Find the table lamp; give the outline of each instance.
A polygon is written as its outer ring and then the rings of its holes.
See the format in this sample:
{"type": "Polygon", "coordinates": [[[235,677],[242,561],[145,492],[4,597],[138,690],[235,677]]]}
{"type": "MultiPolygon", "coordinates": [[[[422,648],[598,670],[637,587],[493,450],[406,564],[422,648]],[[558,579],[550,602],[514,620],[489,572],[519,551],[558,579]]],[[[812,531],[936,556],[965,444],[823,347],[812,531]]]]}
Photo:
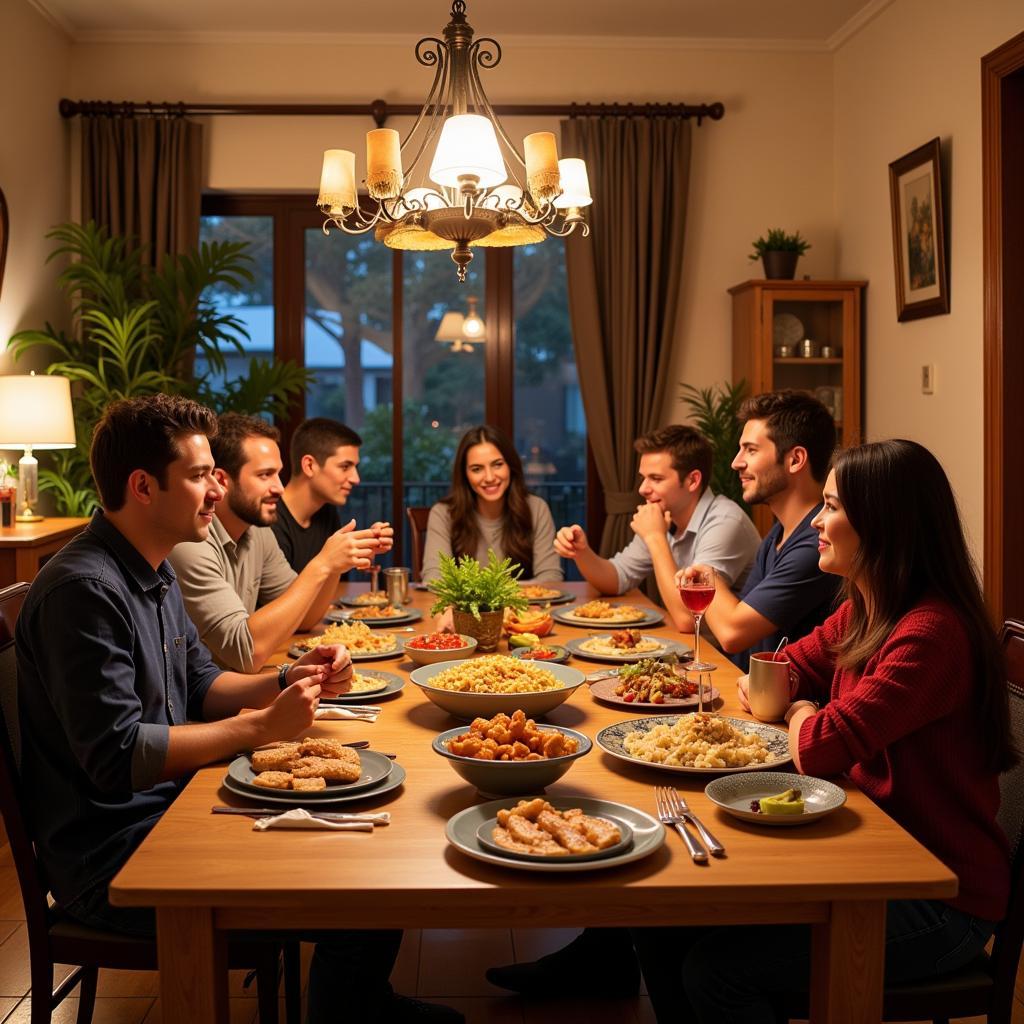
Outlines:
{"type": "Polygon", "coordinates": [[[24,454],[18,464],[18,522],[37,522],[45,518],[34,510],[38,498],[38,462],[32,453],[34,449],[48,450],[74,448],[76,444],[74,421],[69,380],[62,376],[31,375],[0,376],[0,449],[24,449],[24,454]]]}
{"type": "Polygon", "coordinates": [[[486,326],[476,309],[477,297],[468,297],[469,310],[466,315],[454,310],[445,312],[435,336],[435,340],[443,342],[452,342],[451,351],[472,351],[473,344],[484,342],[486,338],[486,326]]]}

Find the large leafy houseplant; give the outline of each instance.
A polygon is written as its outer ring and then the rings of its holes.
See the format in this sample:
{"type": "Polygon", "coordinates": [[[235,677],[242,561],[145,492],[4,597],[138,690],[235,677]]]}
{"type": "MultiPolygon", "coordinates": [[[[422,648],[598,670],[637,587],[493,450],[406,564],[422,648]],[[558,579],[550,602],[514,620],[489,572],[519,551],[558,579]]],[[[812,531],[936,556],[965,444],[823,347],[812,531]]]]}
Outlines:
{"type": "Polygon", "coordinates": [[[738,418],[739,409],[747,393],[747,383],[743,380],[735,384],[725,383],[715,388],[699,389],[692,385],[682,384],[682,400],[689,406],[691,418],[695,425],[711,444],[714,452],[710,485],[713,492],[725,495],[750,512],[742,498],[742,490],[738,476],[730,466],[738,449],[742,427],[738,418]]]}
{"type": "Polygon", "coordinates": [[[239,318],[219,311],[205,296],[210,288],[237,289],[252,278],[245,244],[226,242],[205,243],[183,254],[165,257],[156,270],[146,264],[143,250],[130,238],[111,235],[93,222],[60,224],[48,234],[59,243],[50,257],[67,256],[70,261],[57,280],[69,297],[74,330],[70,335],[47,324],[44,330],[25,330],[10,339],[15,358],[36,347],[47,348],[48,371],[71,379],[78,447],[53,453],[53,465],[40,470],[40,488],[54,492],[58,513],[74,516],[87,515],[99,505],[87,459],[92,432],[106,406],[114,400],[165,392],[190,396],[217,410],[284,415],[292,398],[306,388],[311,376],[293,362],[266,362],[252,358],[247,376],[214,389],[209,378],[196,379],[193,373],[194,357],[199,353],[215,378],[223,379],[227,366],[225,353],[245,351],[241,340],[249,336],[239,318]]]}

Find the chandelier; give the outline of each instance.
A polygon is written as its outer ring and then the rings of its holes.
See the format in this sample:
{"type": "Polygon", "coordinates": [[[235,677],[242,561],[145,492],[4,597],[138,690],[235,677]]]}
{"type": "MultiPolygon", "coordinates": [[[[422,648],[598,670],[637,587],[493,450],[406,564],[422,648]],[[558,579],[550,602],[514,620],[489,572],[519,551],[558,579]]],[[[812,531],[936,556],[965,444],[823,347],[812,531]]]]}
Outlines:
{"type": "Polygon", "coordinates": [[[435,68],[434,80],[424,105],[404,141],[394,129],[380,128],[366,133],[367,170],[365,182],[369,200],[361,202],[356,187],[354,152],[334,149],[325,151],[317,206],[325,216],[323,231],[328,235],[331,224],[350,235],[372,231],[388,247],[417,251],[450,249],[462,283],[476,246],[513,246],[542,242],[547,235],[566,236],[579,227],[584,236],[590,232],[581,210],[592,203],[586,167],[581,159],[558,159],[554,133],[538,131],[524,138],[524,156],[518,152],[499,122],[482,87],[479,71],[498,66],[502,50],[494,38],[476,39],[465,17],[465,0],[454,0],[443,38],[425,37],[416,44],[415,57],[422,66],[435,68]]]}

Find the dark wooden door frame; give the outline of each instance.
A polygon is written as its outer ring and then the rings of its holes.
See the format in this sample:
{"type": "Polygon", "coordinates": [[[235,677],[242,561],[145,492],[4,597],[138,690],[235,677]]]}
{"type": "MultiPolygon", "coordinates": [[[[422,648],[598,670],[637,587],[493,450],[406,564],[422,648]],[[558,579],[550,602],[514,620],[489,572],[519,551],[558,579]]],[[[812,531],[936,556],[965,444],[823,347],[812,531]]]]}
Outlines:
{"type": "Polygon", "coordinates": [[[984,385],[984,573],[986,600],[995,623],[1001,623],[1007,616],[1024,614],[1024,536],[1019,528],[1024,492],[1019,447],[1024,434],[1024,407],[1020,394],[1024,373],[1024,298],[1019,283],[1024,277],[1024,257],[1017,237],[1009,232],[1012,225],[1024,225],[1024,202],[1019,183],[1024,173],[1024,139],[1019,127],[1024,116],[1024,32],[982,58],[982,121],[984,385]],[[1015,133],[1007,119],[1008,110],[1017,114],[1015,133]]]}

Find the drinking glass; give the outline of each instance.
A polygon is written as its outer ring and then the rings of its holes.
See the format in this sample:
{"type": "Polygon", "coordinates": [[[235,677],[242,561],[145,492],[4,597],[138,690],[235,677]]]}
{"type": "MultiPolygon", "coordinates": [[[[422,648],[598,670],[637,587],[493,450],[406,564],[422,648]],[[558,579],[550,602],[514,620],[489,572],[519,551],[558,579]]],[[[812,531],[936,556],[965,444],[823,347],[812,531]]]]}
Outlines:
{"type": "Polygon", "coordinates": [[[693,662],[689,666],[689,670],[699,673],[712,671],[717,667],[710,663],[702,662],[700,656],[700,626],[704,613],[714,598],[715,594],[715,574],[713,569],[699,571],[684,582],[680,589],[681,599],[694,618],[695,649],[693,662]]]}

